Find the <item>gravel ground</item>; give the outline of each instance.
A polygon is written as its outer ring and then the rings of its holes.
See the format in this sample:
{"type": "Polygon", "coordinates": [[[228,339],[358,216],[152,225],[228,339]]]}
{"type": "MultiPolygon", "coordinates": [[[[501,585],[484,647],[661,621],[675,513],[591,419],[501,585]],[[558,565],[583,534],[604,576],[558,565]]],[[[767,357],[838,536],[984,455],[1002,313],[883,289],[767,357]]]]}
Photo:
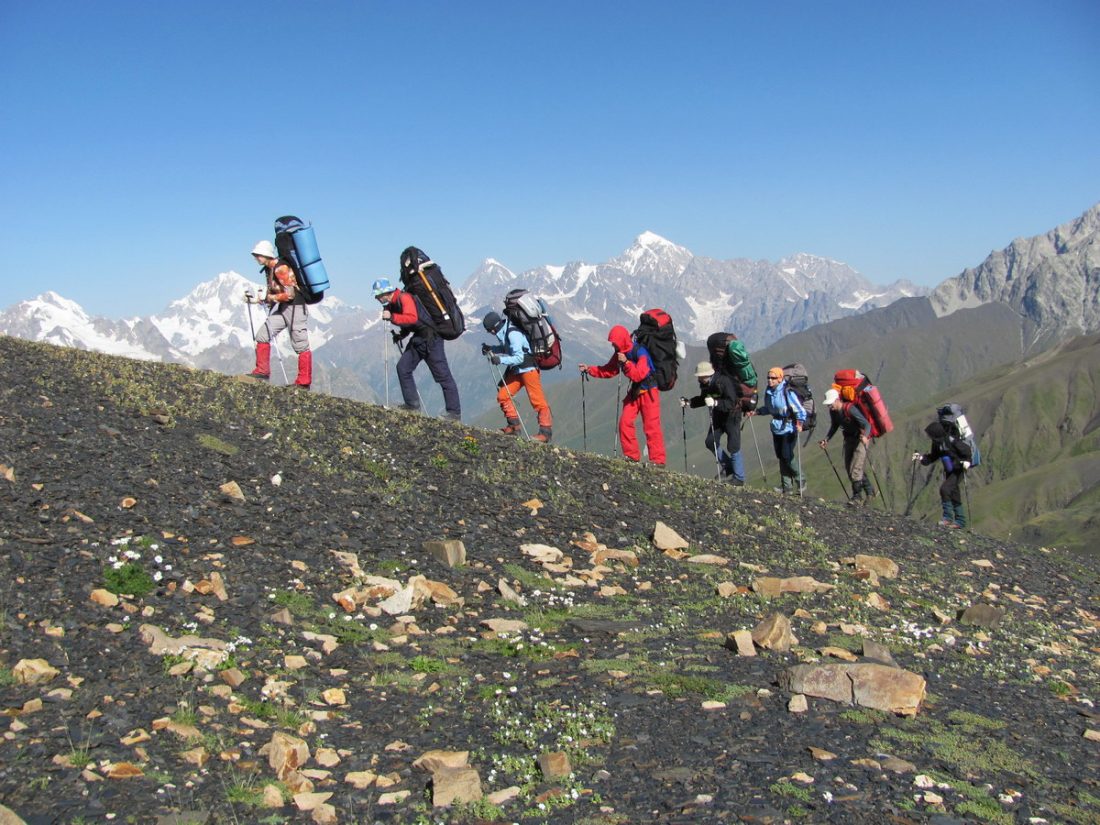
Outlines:
{"type": "Polygon", "coordinates": [[[707,481],[343,400],[236,381],[219,375],[0,338],[4,385],[0,392],[0,657],[0,801],[28,823],[129,822],[927,822],[1100,822],[1100,745],[1097,741],[1097,574],[1073,559],[957,531],[936,531],[890,515],[707,481]],[[823,647],[862,653],[862,637],[887,645],[900,667],[927,679],[927,697],[912,718],[810,696],[806,712],[791,712],[778,676],[797,662],[837,662],[823,647]],[[486,795],[515,788],[513,799],[432,806],[438,780],[412,763],[432,749],[466,752],[486,795]],[[789,616],[796,642],[790,651],[741,656],[725,646],[727,633],[752,628],[774,612],[789,616]],[[148,628],[217,640],[216,662],[151,652],[148,628]],[[296,772],[282,775],[265,747],[279,731],[304,741],[311,756],[296,772]],[[438,584],[431,599],[392,615],[379,605],[392,591],[418,575],[438,584]],[[761,576],[812,576],[831,590],[766,598],[752,587],[761,576]],[[898,578],[866,579],[851,563],[856,553],[887,557],[901,567],[898,578]],[[961,624],[958,612],[982,601],[1005,611],[996,627],[961,624]],[[451,568],[422,545],[441,538],[462,540],[467,561],[451,568]],[[688,540],[686,553],[663,553],[650,540],[659,520],[688,540]],[[543,773],[536,758],[564,752],[573,771],[562,777],[543,773]],[[557,548],[570,560],[544,565],[520,549],[532,543],[557,548]],[[293,794],[307,790],[328,795],[321,808],[302,812],[293,794]],[[54,672],[36,684],[24,661],[43,659],[54,672]],[[598,546],[633,552],[596,565],[590,551],[598,546]],[[364,591],[348,611],[333,596],[351,588],[364,591]],[[483,622],[520,619],[524,628],[502,633],[483,622]],[[500,591],[501,580],[527,602],[522,606],[500,591]]]}

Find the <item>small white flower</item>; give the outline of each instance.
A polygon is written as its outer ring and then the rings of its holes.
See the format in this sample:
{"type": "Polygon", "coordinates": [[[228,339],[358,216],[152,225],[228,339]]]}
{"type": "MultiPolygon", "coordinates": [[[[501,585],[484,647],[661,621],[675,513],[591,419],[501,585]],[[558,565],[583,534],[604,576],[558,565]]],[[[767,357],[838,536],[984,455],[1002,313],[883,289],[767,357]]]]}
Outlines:
{"type": "Polygon", "coordinates": [[[158,582],[162,580],[162,574],[159,570],[154,572],[153,577],[152,575],[153,580],[158,582]]]}

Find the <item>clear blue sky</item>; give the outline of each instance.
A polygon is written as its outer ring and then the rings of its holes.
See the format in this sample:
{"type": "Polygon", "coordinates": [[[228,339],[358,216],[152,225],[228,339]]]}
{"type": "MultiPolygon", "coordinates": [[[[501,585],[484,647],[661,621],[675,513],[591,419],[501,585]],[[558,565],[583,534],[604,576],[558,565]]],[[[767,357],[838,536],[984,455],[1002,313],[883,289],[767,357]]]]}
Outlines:
{"type": "Polygon", "coordinates": [[[4,287],[0,307],[53,288],[98,315],[149,314],[221,271],[254,272],[248,252],[279,214],[294,213],[313,220],[336,295],[365,304],[371,279],[396,272],[398,254],[408,243],[423,247],[459,283],[487,256],[518,271],[545,263],[607,260],[649,229],[708,257],[771,259],[802,251],[844,260],[877,282],[903,277],[934,285],[1021,236],[1043,233],[1100,202],[1100,4],[1096,0],[1017,2],[585,2],[276,2],[6,2],[0,3],[0,243],[4,287]]]}

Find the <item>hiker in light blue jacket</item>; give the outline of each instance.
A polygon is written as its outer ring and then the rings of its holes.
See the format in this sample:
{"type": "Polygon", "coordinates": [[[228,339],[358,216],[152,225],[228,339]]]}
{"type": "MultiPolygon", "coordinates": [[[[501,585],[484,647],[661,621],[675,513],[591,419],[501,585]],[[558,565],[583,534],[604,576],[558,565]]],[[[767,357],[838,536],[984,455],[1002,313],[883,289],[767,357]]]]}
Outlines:
{"type": "Polygon", "coordinates": [[[506,425],[502,430],[505,434],[517,435],[524,430],[513,400],[520,389],[526,389],[529,400],[538,416],[539,432],[531,439],[545,443],[552,439],[552,414],[542,389],[540,373],[528,338],[520,328],[495,312],[489,312],[483,319],[483,327],[499,341],[495,346],[483,344],[481,353],[491,359],[491,363],[505,367],[498,389],[497,401],[506,419],[506,425]]]}
{"type": "Polygon", "coordinates": [[[806,419],[806,412],[796,393],[789,389],[781,367],[771,367],[767,374],[767,386],[762,404],[756,409],[755,413],[772,416],[771,428],[775,454],[779,462],[781,481],[781,493],[801,493],[805,486],[796,457],[797,440],[806,419]]]}

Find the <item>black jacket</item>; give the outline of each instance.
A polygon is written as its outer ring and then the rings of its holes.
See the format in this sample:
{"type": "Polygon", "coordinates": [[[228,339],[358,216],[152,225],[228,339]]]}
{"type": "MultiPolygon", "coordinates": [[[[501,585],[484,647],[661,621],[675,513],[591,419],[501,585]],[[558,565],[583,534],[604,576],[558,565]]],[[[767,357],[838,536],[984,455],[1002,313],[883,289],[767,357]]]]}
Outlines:
{"type": "Polygon", "coordinates": [[[737,383],[734,378],[727,374],[720,372],[715,372],[706,383],[700,385],[700,394],[690,399],[690,405],[693,409],[705,406],[705,397],[712,397],[716,399],[716,403],[713,408],[716,413],[726,415],[741,411],[737,389],[737,383]]]}

